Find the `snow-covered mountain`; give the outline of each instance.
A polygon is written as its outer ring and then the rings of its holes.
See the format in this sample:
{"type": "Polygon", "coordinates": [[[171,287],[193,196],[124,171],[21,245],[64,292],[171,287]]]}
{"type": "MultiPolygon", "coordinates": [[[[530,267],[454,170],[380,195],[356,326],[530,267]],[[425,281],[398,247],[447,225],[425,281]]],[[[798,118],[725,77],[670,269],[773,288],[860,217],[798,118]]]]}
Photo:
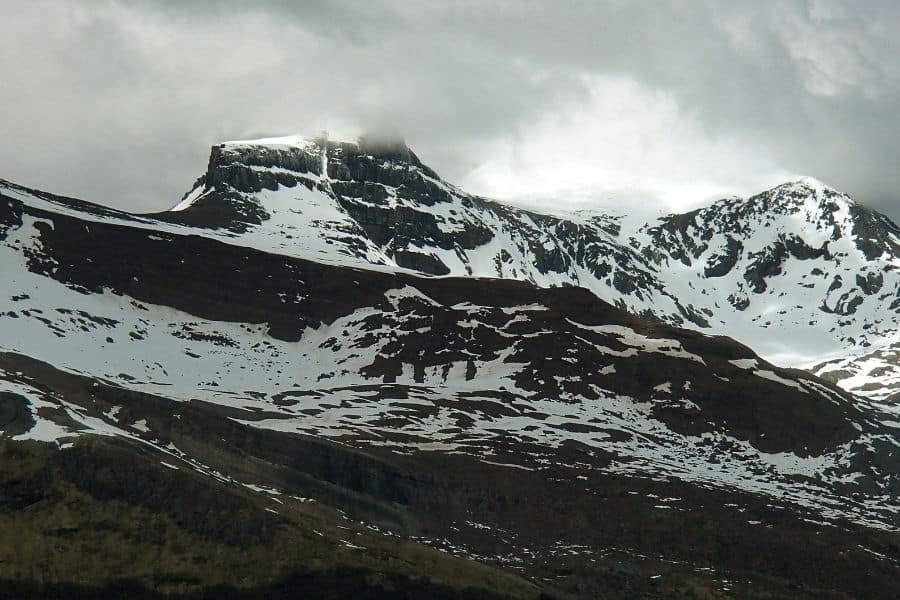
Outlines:
{"type": "MultiPolygon", "coordinates": [[[[866,402],[805,371],[782,368],[753,352],[831,359],[840,352],[876,352],[895,333],[897,230],[888,221],[811,180],[796,181],[747,200],[725,200],[702,210],[635,226],[604,215],[545,216],[468,195],[443,181],[399,141],[363,140],[357,143],[282,138],[215,146],[207,172],[171,212],[136,216],[0,181],[0,458],[10,476],[0,479],[0,523],[21,521],[22,506],[59,525],[35,547],[77,555],[79,545],[58,545],[75,516],[149,510],[197,543],[255,543],[262,561],[288,568],[268,536],[290,529],[284,548],[325,543],[337,564],[363,570],[362,587],[382,586],[384,578],[434,576],[437,566],[463,573],[458,563],[415,563],[398,538],[485,563],[524,579],[509,582],[493,571],[470,577],[488,597],[537,597],[538,593],[599,597],[629,587],[663,595],[691,588],[744,596],[763,589],[778,597],[815,597],[823,589],[864,597],[890,597],[898,592],[897,530],[900,526],[900,420],[882,392],[866,402]],[[225,522],[254,523],[235,533],[192,503],[195,492],[220,508],[225,522]]],[[[175,556],[162,581],[140,571],[134,576],[157,589],[171,579],[189,582],[188,561],[175,556]]],[[[229,583],[244,576],[219,546],[205,553],[229,583]]],[[[0,581],[24,559],[43,551],[0,559],[0,581]]],[[[123,533],[128,550],[145,553],[141,535],[123,533]]],[[[99,531],[117,531],[127,519],[105,517],[99,531]]]]}
{"type": "MultiPolygon", "coordinates": [[[[273,252],[339,264],[443,276],[471,276],[521,279],[542,287],[573,285],[590,289],[596,296],[642,317],[736,338],[778,365],[809,368],[827,361],[850,361],[894,343],[900,319],[900,231],[891,221],[810,177],[790,182],[747,199],[729,198],[690,213],[669,215],[646,223],[598,213],[538,214],[470,195],[443,181],[400,141],[328,142],[293,137],[226,143],[213,148],[207,172],[171,213],[157,216],[170,222],[208,227],[208,235],[273,252]]],[[[857,377],[842,384],[863,396],[877,384],[857,377]]]]}

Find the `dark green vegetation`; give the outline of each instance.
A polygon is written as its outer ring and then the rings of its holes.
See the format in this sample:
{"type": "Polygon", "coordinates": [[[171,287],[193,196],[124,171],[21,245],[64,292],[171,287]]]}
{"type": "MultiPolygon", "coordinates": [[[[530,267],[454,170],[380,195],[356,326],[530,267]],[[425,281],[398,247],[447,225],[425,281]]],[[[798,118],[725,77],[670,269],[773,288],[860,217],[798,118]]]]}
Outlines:
{"type": "Polygon", "coordinates": [[[38,442],[3,443],[0,449],[0,531],[4,532],[0,553],[0,597],[216,597],[340,597],[529,598],[537,596],[536,587],[517,577],[416,544],[375,534],[347,520],[345,525],[332,510],[318,506],[311,509],[289,498],[277,505],[259,495],[187,470],[161,466],[158,455],[133,445],[99,438],[80,442],[64,452],[38,442]]]}

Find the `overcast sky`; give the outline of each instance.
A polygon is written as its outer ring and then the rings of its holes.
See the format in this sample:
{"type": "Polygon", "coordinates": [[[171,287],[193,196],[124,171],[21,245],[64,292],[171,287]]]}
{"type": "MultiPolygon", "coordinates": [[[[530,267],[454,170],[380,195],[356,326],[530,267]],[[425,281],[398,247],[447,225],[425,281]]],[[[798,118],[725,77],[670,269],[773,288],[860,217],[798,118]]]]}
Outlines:
{"type": "Polygon", "coordinates": [[[448,180],[474,192],[534,204],[594,204],[627,209],[653,198],[672,207],[691,207],[714,196],[752,193],[798,175],[811,175],[899,219],[900,199],[900,3],[893,1],[798,1],[446,2],[174,0],[93,1],[89,0],[0,0],[0,178],[129,210],[156,211],[173,205],[205,168],[209,147],[220,140],[329,130],[348,137],[369,129],[398,130],[421,158],[448,180]]]}

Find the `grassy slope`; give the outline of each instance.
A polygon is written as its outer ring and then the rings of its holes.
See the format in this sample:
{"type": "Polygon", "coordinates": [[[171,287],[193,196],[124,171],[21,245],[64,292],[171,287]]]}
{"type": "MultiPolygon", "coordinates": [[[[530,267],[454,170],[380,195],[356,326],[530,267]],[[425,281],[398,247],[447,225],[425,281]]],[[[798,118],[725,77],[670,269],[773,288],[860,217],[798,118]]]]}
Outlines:
{"type": "Polygon", "coordinates": [[[268,511],[270,500],[186,470],[171,470],[140,449],[101,438],[83,438],[75,447],[59,452],[48,444],[3,442],[0,448],[0,576],[5,593],[56,589],[63,597],[78,591],[98,596],[127,584],[138,590],[184,595],[212,591],[275,592],[281,587],[309,586],[303,593],[316,597],[341,597],[345,592],[372,596],[423,592],[434,597],[537,597],[537,588],[521,579],[474,562],[458,559],[420,545],[370,533],[326,514],[314,515],[288,503],[276,514],[268,511]],[[109,494],[101,480],[112,472],[127,483],[117,494],[109,494]],[[82,470],[87,463],[97,466],[91,474],[82,470]]]}

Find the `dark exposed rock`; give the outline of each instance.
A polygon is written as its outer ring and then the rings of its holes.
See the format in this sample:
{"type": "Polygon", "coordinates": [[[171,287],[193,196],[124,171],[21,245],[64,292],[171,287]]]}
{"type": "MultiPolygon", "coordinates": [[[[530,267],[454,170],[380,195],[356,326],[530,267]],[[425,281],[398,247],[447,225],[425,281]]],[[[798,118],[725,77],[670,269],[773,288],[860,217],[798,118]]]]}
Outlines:
{"type": "Polygon", "coordinates": [[[828,289],[828,292],[832,292],[841,288],[843,284],[843,280],[840,274],[834,275],[834,277],[828,289]]]}
{"type": "Polygon", "coordinates": [[[857,285],[865,294],[870,295],[875,294],[881,290],[884,280],[882,273],[874,272],[869,272],[864,275],[858,274],[856,276],[856,281],[857,285]]]}
{"type": "Polygon", "coordinates": [[[22,225],[22,207],[21,203],[11,200],[0,199],[0,241],[4,240],[8,230],[12,228],[16,228],[22,225]]]}
{"type": "Polygon", "coordinates": [[[745,295],[741,294],[730,294],[728,298],[729,303],[737,309],[743,311],[749,306],[750,302],[749,298],[745,295]]]}
{"type": "Polygon", "coordinates": [[[715,255],[710,258],[704,271],[705,277],[721,277],[731,271],[739,259],[744,245],[739,241],[728,235],[724,253],[720,255],[715,255]]]}
{"type": "Polygon", "coordinates": [[[0,392],[0,438],[10,438],[28,431],[36,424],[28,407],[29,405],[28,401],[20,395],[8,392],[0,392]]]}
{"type": "Polygon", "coordinates": [[[774,245],[766,248],[760,252],[750,255],[751,262],[744,274],[744,279],[752,286],[755,293],[763,293],[767,288],[766,278],[779,274],[782,270],[782,264],[788,254],[787,248],[781,241],[774,245]]]}
{"type": "Polygon", "coordinates": [[[857,247],[863,252],[869,260],[877,259],[886,252],[895,255],[900,253],[900,228],[885,216],[874,212],[860,206],[854,205],[850,209],[854,224],[853,230],[857,247]]]}
{"type": "Polygon", "coordinates": [[[809,260],[822,257],[829,258],[829,255],[826,244],[820,248],[814,248],[810,246],[801,238],[794,234],[781,236],[781,240],[790,255],[801,260],[809,260]]]}
{"type": "Polygon", "coordinates": [[[434,275],[447,275],[451,270],[442,262],[432,254],[426,254],[404,250],[400,250],[394,254],[394,258],[399,266],[434,275]]]}

